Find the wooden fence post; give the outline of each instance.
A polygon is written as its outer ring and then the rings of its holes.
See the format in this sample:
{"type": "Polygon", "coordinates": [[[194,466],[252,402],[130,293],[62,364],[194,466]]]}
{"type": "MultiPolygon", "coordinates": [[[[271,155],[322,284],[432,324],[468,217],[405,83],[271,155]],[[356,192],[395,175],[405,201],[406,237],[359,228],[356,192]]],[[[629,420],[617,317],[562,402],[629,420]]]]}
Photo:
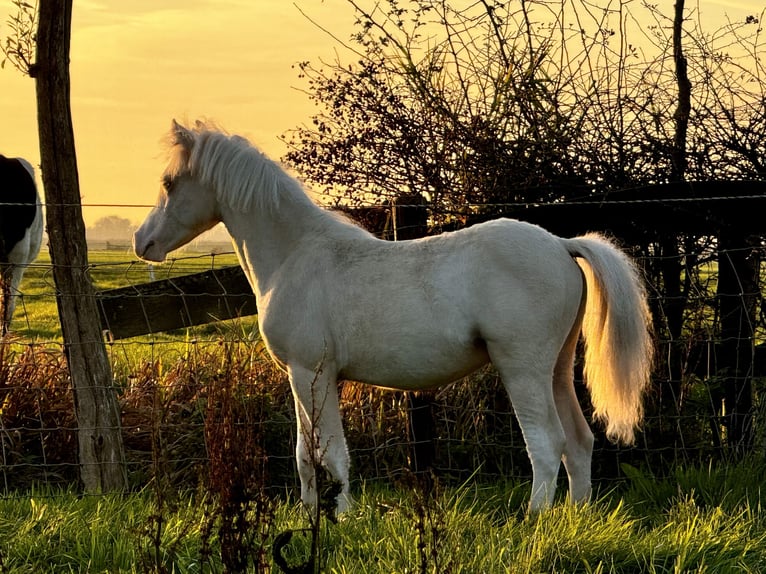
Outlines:
{"type": "Polygon", "coordinates": [[[719,233],[719,274],[717,286],[721,328],[719,354],[716,366],[718,372],[723,375],[724,421],[726,429],[726,444],[733,453],[741,455],[751,452],[754,437],[753,418],[754,337],[760,294],[760,256],[758,252],[760,237],[725,229],[719,233]]]}
{"type": "MultiPolygon", "coordinates": [[[[433,400],[432,393],[426,392],[407,392],[409,441],[411,442],[410,461],[411,470],[417,474],[428,473],[432,470],[435,456],[433,426],[433,400]]],[[[415,194],[397,197],[392,204],[392,215],[395,240],[404,240],[421,238],[427,236],[427,212],[424,198],[420,195],[415,194]]]]}
{"type": "Polygon", "coordinates": [[[82,214],[70,104],[69,54],[71,29],[72,0],[40,0],[36,63],[31,73],[36,79],[39,133],[43,181],[45,189],[47,229],[59,312],[68,366],[73,386],[74,402],[78,426],[78,440],[81,477],[85,490],[89,492],[123,491],[127,484],[124,452],[121,433],[119,406],[113,385],[111,370],[102,336],[94,289],[89,276],[85,227],[82,214]]]}

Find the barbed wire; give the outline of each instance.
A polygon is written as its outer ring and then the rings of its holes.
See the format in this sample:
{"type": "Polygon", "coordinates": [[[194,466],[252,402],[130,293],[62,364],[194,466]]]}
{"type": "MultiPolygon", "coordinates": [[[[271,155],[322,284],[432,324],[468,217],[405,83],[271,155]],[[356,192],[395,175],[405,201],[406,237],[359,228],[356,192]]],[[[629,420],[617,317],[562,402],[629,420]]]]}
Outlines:
{"type": "MultiPolygon", "coordinates": [[[[726,195],[650,198],[613,199],[614,195],[637,191],[645,188],[637,187],[604,192],[594,192],[594,198],[574,199],[565,199],[548,202],[540,201],[478,202],[465,202],[460,205],[465,208],[531,208],[557,206],[564,207],[576,205],[622,205],[645,204],[701,203],[723,201],[766,200],[766,190],[761,194],[726,195]]],[[[347,200],[350,204],[341,206],[316,203],[319,207],[331,210],[342,208],[377,208],[390,209],[392,205],[373,201],[359,201],[344,194],[323,193],[316,196],[320,199],[327,198],[338,200],[347,200]]],[[[151,204],[95,203],[53,203],[42,202],[35,204],[46,208],[52,205],[59,207],[152,209],[157,205],[151,204]]],[[[396,207],[402,207],[426,209],[433,209],[433,204],[421,204],[397,203],[396,207]]],[[[0,206],[28,206],[28,203],[8,202],[0,202],[0,206]]],[[[396,199],[397,195],[392,193],[385,196],[390,199],[396,199]]]]}

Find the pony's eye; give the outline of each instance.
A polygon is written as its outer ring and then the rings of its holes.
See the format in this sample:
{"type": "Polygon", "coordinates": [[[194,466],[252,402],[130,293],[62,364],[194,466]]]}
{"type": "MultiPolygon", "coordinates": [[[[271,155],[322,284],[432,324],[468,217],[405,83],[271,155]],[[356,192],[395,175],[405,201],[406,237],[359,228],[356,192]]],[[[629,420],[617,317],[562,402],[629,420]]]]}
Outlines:
{"type": "Polygon", "coordinates": [[[171,188],[173,184],[173,178],[169,175],[165,175],[162,179],[162,183],[163,187],[166,191],[170,191],[171,188]]]}

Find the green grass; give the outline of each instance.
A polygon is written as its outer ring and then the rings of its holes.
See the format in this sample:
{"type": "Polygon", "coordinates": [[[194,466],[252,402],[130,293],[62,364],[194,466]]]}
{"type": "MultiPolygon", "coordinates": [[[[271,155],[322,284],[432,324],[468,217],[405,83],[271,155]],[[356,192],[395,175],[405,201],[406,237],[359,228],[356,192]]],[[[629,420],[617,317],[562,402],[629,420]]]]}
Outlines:
{"type": "MultiPolygon", "coordinates": [[[[37,260],[26,271],[20,288],[23,295],[17,305],[17,310],[12,323],[12,331],[22,337],[39,341],[61,341],[61,334],[56,303],[54,281],[49,253],[44,249],[37,260]]],[[[99,291],[113,289],[148,282],[151,278],[149,265],[136,259],[134,255],[118,251],[88,251],[90,273],[95,289],[99,291]]],[[[170,259],[165,264],[152,266],[155,280],[171,278],[221,267],[239,264],[234,253],[216,255],[187,253],[175,259],[170,259]]]]}
{"type": "MultiPolygon", "coordinates": [[[[338,523],[322,526],[322,550],[325,561],[324,572],[343,574],[421,573],[421,559],[425,556],[426,573],[529,573],[548,572],[585,573],[695,573],[761,572],[766,551],[766,521],[761,512],[760,489],[765,467],[746,464],[737,468],[681,470],[688,483],[679,485],[677,476],[654,482],[658,488],[649,498],[639,475],[620,491],[614,490],[591,504],[576,507],[560,504],[536,517],[525,517],[520,504],[528,492],[525,485],[466,486],[442,492],[418,522],[418,498],[409,491],[375,487],[359,492],[357,506],[338,523]],[[721,484],[731,487],[722,497],[721,484]]],[[[146,532],[154,508],[149,491],[135,495],[86,497],[64,492],[44,492],[25,497],[0,500],[0,532],[1,572],[147,572],[150,546],[146,532]]],[[[173,512],[166,513],[161,554],[168,572],[200,572],[201,532],[206,506],[199,495],[181,495],[173,512]]],[[[305,514],[294,502],[281,502],[277,509],[272,534],[308,526],[305,514]]],[[[309,542],[306,536],[296,536],[283,552],[292,564],[301,563],[308,555],[309,542]]],[[[214,557],[211,572],[222,572],[220,561],[214,557]]]]}
{"type": "MultiPolygon", "coordinates": [[[[156,362],[160,357],[172,362],[185,355],[189,345],[204,341],[213,341],[223,338],[231,340],[250,340],[257,335],[257,317],[247,317],[238,319],[208,324],[166,333],[159,333],[118,341],[107,345],[117,379],[123,378],[147,361],[156,362]]],[[[21,286],[23,297],[19,299],[11,330],[21,346],[29,342],[58,345],[62,342],[50,256],[44,249],[37,261],[26,270],[21,286]]],[[[149,266],[135,258],[134,254],[117,251],[90,251],[88,255],[94,288],[98,291],[113,289],[142,283],[152,280],[149,266]]],[[[236,257],[233,253],[215,255],[186,253],[161,265],[154,265],[153,270],[154,280],[165,279],[238,264],[236,257]]]]}

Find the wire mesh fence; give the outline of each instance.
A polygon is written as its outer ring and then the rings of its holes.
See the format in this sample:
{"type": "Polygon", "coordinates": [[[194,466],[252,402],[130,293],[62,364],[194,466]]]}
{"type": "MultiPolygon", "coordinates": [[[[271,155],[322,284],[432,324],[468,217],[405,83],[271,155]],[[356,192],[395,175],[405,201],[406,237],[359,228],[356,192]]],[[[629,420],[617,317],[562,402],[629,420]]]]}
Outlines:
{"type": "MultiPolygon", "coordinates": [[[[759,292],[720,292],[719,262],[742,251],[761,260],[763,247],[750,245],[721,252],[715,241],[698,241],[694,251],[684,249],[670,262],[683,270],[683,325],[674,336],[666,326],[667,307],[675,302],[650,269],[659,262],[669,264],[666,255],[636,253],[647,274],[656,320],[658,358],[653,386],[647,397],[645,422],[637,444],[629,448],[610,445],[597,425],[593,472],[596,481],[620,478],[622,464],[647,465],[658,473],[676,464],[720,460],[753,452],[763,457],[766,437],[763,396],[766,365],[763,309],[759,292]],[[721,328],[721,300],[756,298],[749,338],[733,341],[721,328]],[[732,439],[727,384],[749,393],[746,453],[732,439]],[[728,342],[738,348],[737,361],[749,357],[749,364],[737,364],[735,373],[720,349],[728,342]]],[[[293,402],[286,376],[271,362],[258,334],[256,317],[248,316],[226,321],[107,342],[120,409],[130,488],[142,489],[159,471],[171,485],[193,488],[211,473],[210,428],[215,425],[222,389],[227,389],[238,406],[234,424],[256,428],[261,452],[266,455],[269,487],[282,491],[299,487],[294,464],[295,432],[293,402]]],[[[392,481],[416,463],[418,442],[428,441],[429,467],[441,477],[458,482],[475,475],[479,480],[526,479],[532,476],[523,441],[501,381],[490,366],[469,377],[423,396],[419,409],[425,409],[431,424],[429,437],[412,436],[412,404],[404,393],[375,389],[355,382],[343,382],[340,396],[354,479],[392,481]]],[[[0,487],[4,496],[11,496],[39,485],[78,487],[77,429],[64,346],[57,325],[55,294],[49,263],[44,255],[27,273],[12,331],[0,346],[0,487]]],[[[162,267],[152,268],[121,251],[93,251],[91,275],[98,289],[123,287],[237,264],[232,254],[185,254],[162,267]]],[[[584,384],[579,379],[576,384],[586,415],[590,408],[584,384]]]]}

